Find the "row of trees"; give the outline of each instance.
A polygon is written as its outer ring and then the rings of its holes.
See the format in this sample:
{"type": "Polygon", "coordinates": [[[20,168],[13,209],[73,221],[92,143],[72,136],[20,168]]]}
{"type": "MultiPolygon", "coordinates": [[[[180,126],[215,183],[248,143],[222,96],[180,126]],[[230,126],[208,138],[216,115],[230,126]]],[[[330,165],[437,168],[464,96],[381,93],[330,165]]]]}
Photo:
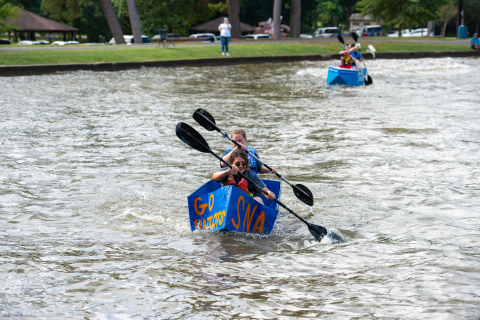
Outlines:
{"type": "MultiPolygon", "coordinates": [[[[98,41],[100,37],[107,38],[114,36],[120,44],[124,39],[118,34],[133,33],[135,38],[140,37],[142,33],[152,35],[157,28],[166,28],[171,32],[186,34],[189,27],[198,23],[227,14],[233,26],[233,37],[240,37],[239,21],[255,26],[260,21],[264,21],[270,17],[279,22],[281,17],[282,24],[291,25],[291,36],[298,36],[300,32],[311,33],[319,26],[339,26],[346,29],[349,24],[349,18],[352,13],[359,12],[364,15],[370,15],[395,28],[399,28],[423,25],[429,20],[443,20],[443,30],[445,30],[446,22],[452,19],[459,6],[465,10],[465,20],[470,30],[477,29],[480,19],[480,0],[271,0],[267,1],[247,0],[99,0],[0,0],[10,5],[9,10],[16,6],[76,27],[92,41],[98,41]]],[[[0,27],[3,20],[0,16],[0,27]]],[[[457,25],[461,22],[457,18],[457,25]]]]}

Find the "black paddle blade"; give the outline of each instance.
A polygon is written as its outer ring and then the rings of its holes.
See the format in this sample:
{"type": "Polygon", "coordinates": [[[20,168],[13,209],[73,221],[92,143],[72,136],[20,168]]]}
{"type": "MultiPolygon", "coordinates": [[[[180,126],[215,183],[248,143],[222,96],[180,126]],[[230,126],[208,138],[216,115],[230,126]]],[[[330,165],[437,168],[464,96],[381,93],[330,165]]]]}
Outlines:
{"type": "Polygon", "coordinates": [[[344,39],[343,38],[341,34],[339,32],[337,35],[338,40],[343,44],[345,45],[344,39]]]}
{"type": "Polygon", "coordinates": [[[206,153],[212,152],[204,138],[193,128],[187,124],[179,122],[176,127],[176,133],[177,137],[191,147],[201,152],[206,153]]]}
{"type": "Polygon", "coordinates": [[[313,195],[309,189],[305,186],[301,184],[295,184],[297,185],[293,185],[293,190],[296,197],[301,201],[310,206],[313,206],[314,202],[313,195]]]}
{"type": "Polygon", "coordinates": [[[193,119],[208,131],[212,131],[217,130],[216,127],[212,125],[212,122],[215,126],[216,122],[212,115],[205,110],[201,108],[200,108],[195,111],[193,115],[193,119]]]}
{"type": "Polygon", "coordinates": [[[366,86],[373,84],[373,80],[372,79],[368,74],[365,80],[365,85],[368,85],[366,86]]]}
{"type": "Polygon", "coordinates": [[[356,32],[352,32],[352,36],[354,41],[357,43],[358,41],[358,36],[356,32]]]}
{"type": "Polygon", "coordinates": [[[326,228],[316,225],[309,223],[308,226],[310,232],[314,237],[316,240],[320,241],[324,238],[323,237],[327,235],[328,231],[326,228]]]}

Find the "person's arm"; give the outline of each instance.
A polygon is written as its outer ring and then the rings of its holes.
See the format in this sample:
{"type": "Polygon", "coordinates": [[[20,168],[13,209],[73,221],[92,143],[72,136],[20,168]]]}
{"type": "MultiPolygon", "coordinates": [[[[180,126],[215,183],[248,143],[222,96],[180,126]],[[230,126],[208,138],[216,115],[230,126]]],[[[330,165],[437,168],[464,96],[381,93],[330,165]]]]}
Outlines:
{"type": "Polygon", "coordinates": [[[220,181],[227,177],[228,175],[232,174],[236,174],[237,171],[235,166],[232,166],[232,168],[225,169],[221,169],[220,171],[215,172],[212,176],[212,180],[219,182],[220,181]]]}
{"type": "Polygon", "coordinates": [[[231,29],[231,24],[228,24],[228,29],[231,29]]]}
{"type": "Polygon", "coordinates": [[[221,24],[218,29],[221,33],[222,30],[222,24],[221,24]]]}

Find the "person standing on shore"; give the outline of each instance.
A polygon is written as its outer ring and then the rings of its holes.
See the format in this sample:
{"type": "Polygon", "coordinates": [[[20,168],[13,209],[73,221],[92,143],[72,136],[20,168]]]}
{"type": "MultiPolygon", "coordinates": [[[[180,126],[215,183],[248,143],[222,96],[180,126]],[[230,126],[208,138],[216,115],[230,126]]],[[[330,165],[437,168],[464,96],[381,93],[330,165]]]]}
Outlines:
{"type": "Polygon", "coordinates": [[[231,24],[229,24],[228,18],[225,18],[224,21],[219,27],[221,41],[222,51],[222,55],[225,55],[230,56],[230,55],[228,51],[228,45],[230,40],[231,34],[231,24]]]}
{"type": "Polygon", "coordinates": [[[470,41],[471,47],[473,49],[477,51],[480,51],[480,39],[478,37],[478,33],[475,33],[473,37],[472,37],[470,41]]]}

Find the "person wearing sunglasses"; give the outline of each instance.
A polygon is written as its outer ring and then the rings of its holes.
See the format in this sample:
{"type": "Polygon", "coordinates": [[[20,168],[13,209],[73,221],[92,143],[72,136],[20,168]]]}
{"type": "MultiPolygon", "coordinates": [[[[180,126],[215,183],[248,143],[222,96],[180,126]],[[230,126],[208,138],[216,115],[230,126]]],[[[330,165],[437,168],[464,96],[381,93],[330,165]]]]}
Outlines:
{"type": "Polygon", "coordinates": [[[212,179],[222,183],[222,187],[230,185],[236,186],[248,194],[261,204],[264,205],[262,198],[260,197],[261,191],[255,187],[249,182],[239,175],[239,172],[243,174],[257,185],[267,192],[266,198],[271,200],[275,198],[275,194],[269,190],[260,178],[248,168],[249,164],[249,159],[244,151],[240,149],[237,149],[232,151],[229,158],[229,162],[232,167],[231,168],[225,167],[213,174],[212,179]]]}
{"type": "MultiPolygon", "coordinates": [[[[241,148],[234,144],[233,143],[233,148],[226,149],[222,155],[223,160],[230,163],[230,159],[231,153],[235,150],[243,150],[243,151],[247,150],[258,158],[259,158],[258,154],[257,154],[255,149],[247,146],[247,139],[245,129],[237,128],[231,131],[231,138],[235,141],[242,146],[241,148]]],[[[254,173],[262,174],[267,173],[277,173],[276,167],[271,167],[272,171],[266,168],[261,161],[258,161],[254,158],[248,154],[247,155],[249,162],[249,169],[254,173]]],[[[220,162],[221,167],[226,167],[226,165],[222,162],[220,162]]]]}

